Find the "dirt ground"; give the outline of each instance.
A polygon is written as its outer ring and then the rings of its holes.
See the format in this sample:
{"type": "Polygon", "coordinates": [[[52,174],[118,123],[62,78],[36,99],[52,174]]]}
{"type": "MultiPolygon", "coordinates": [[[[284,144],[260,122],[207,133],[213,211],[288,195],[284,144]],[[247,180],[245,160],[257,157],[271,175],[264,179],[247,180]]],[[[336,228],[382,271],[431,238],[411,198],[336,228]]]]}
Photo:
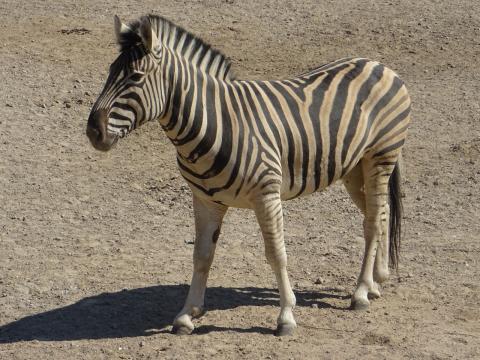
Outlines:
{"type": "Polygon", "coordinates": [[[0,318],[0,359],[332,359],[389,358],[464,359],[480,357],[480,11],[478,0],[332,1],[269,1],[253,0],[137,1],[23,1],[3,0],[0,4],[0,318]],[[106,78],[108,67],[116,55],[113,31],[113,14],[129,21],[149,12],[166,16],[230,55],[239,78],[275,78],[292,75],[337,58],[353,55],[379,60],[399,73],[413,96],[413,121],[405,150],[404,199],[405,211],[404,236],[400,269],[383,288],[383,297],[373,302],[367,313],[348,310],[363,251],[361,216],[340,184],[315,195],[285,203],[286,237],[290,276],[298,299],[295,314],[299,326],[294,337],[277,338],[272,335],[278,310],[278,296],[273,275],[263,256],[263,244],[252,211],[231,209],[227,215],[207,289],[205,316],[197,321],[195,334],[183,338],[170,334],[172,320],[183,304],[192,272],[193,222],[189,189],[177,173],[174,150],[157,124],[148,124],[122,142],[109,154],[97,153],[89,144],[84,132],[89,110],[106,78]]]}

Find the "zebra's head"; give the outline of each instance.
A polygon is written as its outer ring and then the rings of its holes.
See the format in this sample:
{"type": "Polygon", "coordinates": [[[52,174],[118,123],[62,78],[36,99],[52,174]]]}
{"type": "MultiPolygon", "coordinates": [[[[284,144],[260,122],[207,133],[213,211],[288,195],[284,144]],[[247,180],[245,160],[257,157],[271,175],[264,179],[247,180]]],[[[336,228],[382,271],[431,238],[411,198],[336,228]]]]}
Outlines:
{"type": "Polygon", "coordinates": [[[108,77],[105,85],[94,105],[89,116],[86,133],[92,144],[98,150],[107,151],[121,138],[144,123],[161,117],[165,111],[165,83],[160,64],[162,60],[162,47],[148,17],[143,17],[138,21],[128,26],[124,24],[115,15],[115,32],[120,49],[120,53],[116,60],[111,64],[108,77]]]}

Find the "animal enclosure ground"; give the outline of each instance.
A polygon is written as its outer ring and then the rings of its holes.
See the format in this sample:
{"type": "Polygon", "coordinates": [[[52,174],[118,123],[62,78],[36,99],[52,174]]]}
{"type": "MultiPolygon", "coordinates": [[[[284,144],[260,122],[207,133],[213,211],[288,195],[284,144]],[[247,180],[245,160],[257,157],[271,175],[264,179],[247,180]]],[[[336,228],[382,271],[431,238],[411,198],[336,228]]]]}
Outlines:
{"type": "Polygon", "coordinates": [[[0,289],[0,359],[64,358],[79,359],[209,359],[402,358],[463,359],[480,357],[480,215],[480,14],[477,0],[445,1],[321,1],[162,1],[3,1],[0,5],[0,289]],[[299,326],[294,337],[276,338],[272,335],[278,311],[278,297],[274,277],[263,256],[263,242],[251,211],[231,209],[226,217],[206,293],[207,314],[196,322],[197,330],[189,338],[170,335],[171,324],[186,295],[192,267],[193,220],[189,189],[176,170],[174,150],[157,124],[149,124],[122,141],[110,154],[94,152],[84,133],[89,110],[106,77],[108,67],[116,55],[113,30],[113,14],[128,22],[146,13],[163,15],[208,41],[231,58],[238,78],[277,78],[295,74],[337,58],[353,55],[379,60],[399,73],[412,95],[412,124],[405,150],[404,201],[405,211],[404,234],[400,269],[383,288],[383,295],[365,313],[348,310],[363,252],[361,217],[341,186],[336,185],[322,193],[285,203],[285,222],[289,272],[297,297],[296,318],[299,326]]]}

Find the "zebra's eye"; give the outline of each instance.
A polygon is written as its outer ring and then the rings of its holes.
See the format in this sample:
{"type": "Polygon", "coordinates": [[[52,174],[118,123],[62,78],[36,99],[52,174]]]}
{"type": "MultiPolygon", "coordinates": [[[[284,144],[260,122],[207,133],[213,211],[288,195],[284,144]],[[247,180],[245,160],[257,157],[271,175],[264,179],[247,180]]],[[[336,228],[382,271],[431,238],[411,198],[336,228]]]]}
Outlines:
{"type": "Polygon", "coordinates": [[[130,76],[129,80],[134,81],[132,82],[137,82],[141,81],[144,75],[144,73],[142,72],[135,72],[130,76]]]}

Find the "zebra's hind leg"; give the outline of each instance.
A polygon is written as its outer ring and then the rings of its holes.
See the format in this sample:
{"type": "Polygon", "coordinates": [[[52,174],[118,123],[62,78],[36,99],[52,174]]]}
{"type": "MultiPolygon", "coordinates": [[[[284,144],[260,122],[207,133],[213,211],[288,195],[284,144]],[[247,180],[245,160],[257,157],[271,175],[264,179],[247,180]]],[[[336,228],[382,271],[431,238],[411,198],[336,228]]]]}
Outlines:
{"type": "Polygon", "coordinates": [[[365,252],[361,270],[356,289],[352,297],[352,309],[361,310],[368,308],[369,304],[368,295],[373,293],[372,290],[378,287],[374,278],[375,269],[378,265],[383,267],[383,260],[388,261],[388,230],[388,182],[392,171],[392,167],[386,163],[382,163],[379,159],[370,159],[364,158],[361,163],[364,182],[365,204],[364,230],[365,242],[365,252]]]}
{"type": "MultiPolygon", "coordinates": [[[[363,174],[361,162],[355,166],[348,174],[344,176],[343,181],[345,187],[355,205],[359,208],[363,215],[365,215],[366,209],[363,174]]],[[[381,295],[379,286],[375,278],[375,270],[379,254],[380,247],[378,247],[375,259],[374,274],[374,281],[372,285],[368,290],[368,298],[372,299],[379,298],[381,295]]]]}
{"type": "Polygon", "coordinates": [[[296,299],[290,284],[287,271],[287,258],[284,241],[282,204],[280,197],[280,191],[276,192],[269,188],[269,192],[260,196],[255,204],[255,211],[262,233],[264,240],[266,257],[275,274],[279,289],[281,310],[277,320],[277,328],[275,332],[276,336],[291,335],[296,327],[296,323],[292,311],[296,303],[296,299]]]}
{"type": "Polygon", "coordinates": [[[211,264],[213,260],[216,243],[218,239],[223,218],[228,207],[198,198],[194,195],[193,200],[196,233],[193,258],[194,262],[194,268],[193,275],[187,298],[183,308],[174,320],[172,332],[178,334],[189,334],[195,329],[191,319],[203,315],[204,298],[208,276],[211,264]]]}

